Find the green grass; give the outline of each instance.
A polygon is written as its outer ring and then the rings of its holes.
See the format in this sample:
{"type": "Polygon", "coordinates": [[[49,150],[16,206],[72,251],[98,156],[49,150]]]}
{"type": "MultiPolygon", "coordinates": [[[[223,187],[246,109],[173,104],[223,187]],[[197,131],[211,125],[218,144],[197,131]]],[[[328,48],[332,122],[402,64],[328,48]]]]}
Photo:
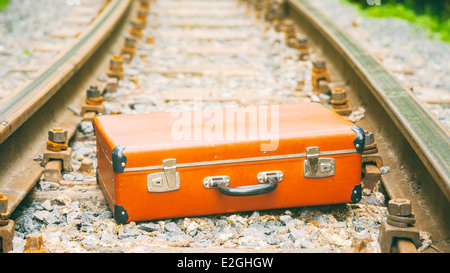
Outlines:
{"type": "Polygon", "coordinates": [[[9,3],[9,0],[0,0],[0,11],[6,8],[6,7],[9,3]]]}
{"type": "Polygon", "coordinates": [[[408,21],[418,26],[420,26],[430,31],[430,37],[437,36],[437,38],[441,40],[446,42],[450,42],[450,19],[444,20],[439,18],[439,17],[428,12],[424,14],[418,14],[412,9],[405,6],[406,5],[389,3],[378,5],[369,6],[364,7],[357,3],[352,2],[351,4],[357,7],[360,12],[365,15],[371,17],[391,17],[400,18],[408,21]]]}

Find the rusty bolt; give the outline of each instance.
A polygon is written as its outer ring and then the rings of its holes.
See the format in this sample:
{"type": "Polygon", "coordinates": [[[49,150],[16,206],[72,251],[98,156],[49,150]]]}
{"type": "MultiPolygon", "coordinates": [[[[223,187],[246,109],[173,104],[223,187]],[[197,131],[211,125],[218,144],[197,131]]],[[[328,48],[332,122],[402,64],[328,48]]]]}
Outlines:
{"type": "Polygon", "coordinates": [[[154,37],[150,35],[146,38],[148,39],[145,41],[149,44],[154,44],[154,37]]]}
{"type": "Polygon", "coordinates": [[[374,138],[374,134],[372,132],[366,131],[365,132],[365,145],[370,145],[374,143],[375,142],[374,138]]]}
{"type": "Polygon", "coordinates": [[[146,22],[148,13],[148,9],[147,11],[144,7],[144,9],[139,9],[137,13],[137,18],[140,20],[144,22],[146,22]]]}
{"type": "Polygon", "coordinates": [[[346,91],[342,88],[339,87],[334,89],[331,94],[331,100],[340,101],[347,99],[347,95],[346,91]]]}
{"type": "Polygon", "coordinates": [[[280,4],[276,2],[273,2],[269,3],[269,10],[272,12],[274,12],[280,8],[280,4]]]}
{"type": "Polygon", "coordinates": [[[137,40],[131,37],[126,37],[125,40],[125,46],[131,48],[136,48],[137,42],[137,40]]]}
{"type": "Polygon", "coordinates": [[[41,234],[29,234],[26,239],[26,244],[23,252],[26,253],[47,253],[47,251],[45,247],[44,246],[43,239],[41,234]]]}
{"type": "Polygon", "coordinates": [[[308,38],[306,37],[299,37],[297,40],[298,44],[299,44],[303,45],[308,43],[308,38]]]}
{"type": "Polygon", "coordinates": [[[319,58],[313,61],[313,67],[317,69],[320,69],[325,67],[326,65],[326,63],[324,59],[320,58],[319,58]]]}
{"type": "Polygon", "coordinates": [[[110,66],[113,67],[121,67],[123,64],[123,59],[118,55],[114,55],[110,62],[110,66]]]}
{"type": "Polygon", "coordinates": [[[151,3],[147,0],[141,0],[140,3],[141,7],[142,6],[148,7],[150,4],[151,3]]]}
{"type": "Polygon", "coordinates": [[[65,143],[68,139],[68,132],[65,130],[61,128],[54,128],[48,132],[48,140],[52,142],[61,143],[65,143]]]}
{"type": "Polygon", "coordinates": [[[5,213],[7,211],[8,205],[8,199],[7,197],[2,195],[1,193],[0,196],[0,213],[5,213]]]}
{"type": "Polygon", "coordinates": [[[132,27],[137,29],[142,30],[145,28],[145,24],[143,22],[136,20],[137,21],[132,21],[129,23],[133,26],[132,27]]]}
{"type": "Polygon", "coordinates": [[[293,20],[287,19],[289,20],[285,20],[284,23],[285,28],[294,28],[294,24],[293,20]]]}
{"type": "Polygon", "coordinates": [[[87,90],[87,98],[99,98],[101,96],[101,92],[97,86],[90,86],[87,90]]]}
{"type": "Polygon", "coordinates": [[[411,201],[407,199],[391,199],[388,203],[388,211],[390,215],[401,216],[408,216],[412,214],[412,212],[411,201]]]}

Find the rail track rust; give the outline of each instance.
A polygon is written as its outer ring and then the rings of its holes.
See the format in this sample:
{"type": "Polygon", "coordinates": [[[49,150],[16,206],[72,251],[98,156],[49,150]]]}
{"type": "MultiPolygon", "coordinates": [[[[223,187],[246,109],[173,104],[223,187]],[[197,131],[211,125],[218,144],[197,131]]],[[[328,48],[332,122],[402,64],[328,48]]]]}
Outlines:
{"type": "Polygon", "coordinates": [[[376,133],[379,152],[386,166],[396,166],[387,174],[382,176],[383,185],[391,199],[399,197],[411,199],[416,206],[417,225],[422,229],[428,230],[441,240],[449,239],[449,226],[450,220],[447,211],[450,205],[449,146],[449,138],[448,131],[427,110],[405,85],[399,82],[375,57],[370,55],[354,41],[348,38],[344,31],[337,28],[331,21],[305,1],[289,1],[289,13],[296,21],[302,32],[312,39],[316,49],[320,48],[323,54],[331,63],[340,74],[336,77],[346,82],[349,90],[350,99],[355,103],[366,107],[366,118],[357,123],[363,128],[367,128],[376,133]],[[415,192],[411,188],[420,184],[420,193],[415,192]]]}
{"type": "MultiPolygon", "coordinates": [[[[434,248],[449,253],[450,165],[450,145],[448,132],[428,111],[416,97],[372,56],[305,0],[269,1],[141,1],[124,1],[110,0],[86,33],[82,34],[72,48],[68,50],[33,82],[25,86],[7,104],[0,106],[1,128],[0,194],[8,198],[6,210],[0,213],[0,220],[4,230],[11,229],[11,215],[31,191],[30,197],[42,200],[55,198],[60,192],[36,193],[33,189],[44,173],[44,168],[35,159],[44,153],[49,130],[55,127],[61,127],[68,131],[68,139],[77,138],[77,132],[84,115],[68,110],[69,105],[83,109],[86,91],[91,85],[105,86],[108,82],[99,80],[97,75],[105,74],[112,58],[111,53],[123,52],[123,34],[136,32],[138,44],[154,44],[154,39],[168,39],[173,42],[182,44],[185,39],[212,41],[221,39],[243,41],[252,38],[249,34],[237,31],[238,27],[266,24],[266,29],[277,28],[282,32],[289,28],[288,19],[293,20],[293,32],[308,38],[311,57],[321,56],[326,62],[331,80],[319,83],[317,92],[292,91],[292,95],[246,95],[243,90],[234,90],[231,97],[212,89],[181,88],[175,85],[169,87],[173,92],[159,92],[159,99],[165,102],[182,101],[188,102],[199,96],[208,101],[251,103],[308,100],[320,100],[327,105],[331,103],[317,95],[340,88],[345,89],[351,109],[365,108],[365,117],[354,122],[375,137],[377,153],[365,155],[369,164],[364,165],[363,176],[369,188],[373,190],[380,181],[390,200],[406,199],[411,201],[417,230],[431,233],[434,248]],[[158,6],[158,14],[153,13],[144,30],[139,28],[139,22],[133,21],[136,14],[142,14],[142,3],[158,6]],[[281,8],[269,17],[271,3],[279,3],[281,8]],[[380,175],[381,166],[390,166],[390,172],[380,175]],[[178,20],[160,21],[166,16],[177,16],[178,20]],[[206,9],[210,19],[201,20],[201,16],[205,16],[206,9]],[[158,34],[154,32],[159,28],[168,28],[158,34]],[[246,7],[243,20],[242,7],[246,7]]],[[[253,66],[227,64],[222,66],[188,65],[152,63],[147,55],[149,51],[138,51],[137,56],[145,66],[140,68],[146,73],[177,77],[184,74],[195,75],[208,75],[212,77],[254,76],[257,70],[253,66]]],[[[221,48],[203,44],[195,48],[185,48],[165,53],[182,52],[192,56],[214,54],[244,54],[256,56],[265,53],[258,50],[246,49],[237,42],[234,48],[221,48]]],[[[394,251],[401,252],[416,251],[415,239],[406,232],[400,233],[408,238],[391,241],[389,236],[402,228],[387,229],[383,224],[379,227],[387,242],[380,242],[384,252],[394,251]]],[[[127,98],[145,95],[129,92],[120,97],[113,95],[104,99],[110,104],[127,102],[127,98]]],[[[75,193],[70,197],[83,199],[102,200],[98,193],[89,194],[75,193]]],[[[61,180],[59,184],[65,186],[96,185],[95,181],[83,182],[69,182],[61,180]]],[[[6,251],[11,250],[8,240],[12,237],[5,235],[1,247],[6,251]]],[[[142,83],[135,77],[126,74],[128,83],[133,82],[137,87],[142,83]]],[[[133,59],[133,45],[131,51],[126,52],[121,57],[133,59]]],[[[151,248],[150,252],[171,252],[166,249],[151,248]]],[[[207,249],[203,251],[237,251],[228,249],[207,249]]],[[[299,76],[299,86],[305,83],[305,79],[299,76]]],[[[61,166],[55,166],[57,172],[61,172],[61,166]]],[[[112,85],[116,88],[120,87],[113,81],[112,85]]],[[[298,61],[309,64],[310,60],[298,61]]],[[[121,252],[127,249],[115,249],[121,252]]]]}
{"type": "Polygon", "coordinates": [[[9,219],[14,210],[26,196],[43,173],[43,168],[32,159],[42,154],[45,149],[45,142],[48,132],[48,127],[59,126],[69,131],[69,137],[73,136],[81,120],[81,119],[66,109],[68,105],[75,103],[81,99],[81,91],[88,83],[84,82],[89,75],[99,69],[103,59],[102,54],[106,54],[112,40],[116,38],[114,29],[124,25],[123,21],[131,1],[106,1],[104,7],[90,25],[73,43],[67,50],[58,54],[54,61],[44,68],[36,79],[20,86],[6,103],[1,105],[0,116],[2,122],[0,130],[0,152],[2,156],[0,163],[1,168],[0,175],[1,179],[0,192],[8,198],[6,210],[0,213],[0,219],[9,219]]]}

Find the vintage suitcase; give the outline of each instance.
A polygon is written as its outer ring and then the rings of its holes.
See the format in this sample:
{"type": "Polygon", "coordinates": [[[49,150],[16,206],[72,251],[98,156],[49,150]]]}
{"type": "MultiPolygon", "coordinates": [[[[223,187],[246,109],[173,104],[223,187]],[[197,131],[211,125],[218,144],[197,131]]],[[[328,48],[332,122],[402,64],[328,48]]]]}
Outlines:
{"type": "Polygon", "coordinates": [[[361,194],[361,157],[364,146],[364,131],[320,103],[312,102],[277,105],[158,113],[96,116],[93,121],[97,140],[98,172],[98,181],[108,201],[117,223],[247,211],[317,205],[360,202],[361,194]]]}

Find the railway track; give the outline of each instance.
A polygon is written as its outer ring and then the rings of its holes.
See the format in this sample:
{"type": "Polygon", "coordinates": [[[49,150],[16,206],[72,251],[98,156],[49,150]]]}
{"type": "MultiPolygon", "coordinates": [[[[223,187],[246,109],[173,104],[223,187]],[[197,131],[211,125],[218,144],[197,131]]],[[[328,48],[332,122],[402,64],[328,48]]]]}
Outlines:
{"type": "Polygon", "coordinates": [[[18,244],[28,242],[25,251],[75,252],[368,252],[415,252],[449,252],[449,222],[449,143],[448,132],[411,93],[375,59],[305,0],[273,1],[180,1],[105,1],[105,6],[85,33],[35,80],[18,91],[17,95],[1,107],[1,127],[0,199],[7,205],[1,214],[2,250],[11,252],[13,239],[18,244]],[[298,102],[312,100],[322,102],[366,130],[373,141],[367,143],[363,172],[363,198],[360,203],[317,207],[229,214],[116,225],[95,177],[96,168],[95,139],[91,122],[93,110],[108,114],[120,114],[298,102]],[[46,142],[53,127],[67,130],[71,155],[58,155],[67,162],[72,160],[68,167],[59,161],[46,162],[46,142]],[[388,200],[406,199],[411,202],[415,225],[404,230],[397,224],[386,226],[384,221],[389,215],[388,200]],[[323,63],[324,59],[330,80],[319,81],[316,91],[313,85],[315,74],[323,70],[323,63]],[[103,92],[103,102],[86,104],[86,95],[95,100],[98,96],[96,87],[103,92]],[[347,96],[349,105],[335,102],[347,96]],[[36,248],[39,236],[43,237],[43,244],[36,248]]]}

